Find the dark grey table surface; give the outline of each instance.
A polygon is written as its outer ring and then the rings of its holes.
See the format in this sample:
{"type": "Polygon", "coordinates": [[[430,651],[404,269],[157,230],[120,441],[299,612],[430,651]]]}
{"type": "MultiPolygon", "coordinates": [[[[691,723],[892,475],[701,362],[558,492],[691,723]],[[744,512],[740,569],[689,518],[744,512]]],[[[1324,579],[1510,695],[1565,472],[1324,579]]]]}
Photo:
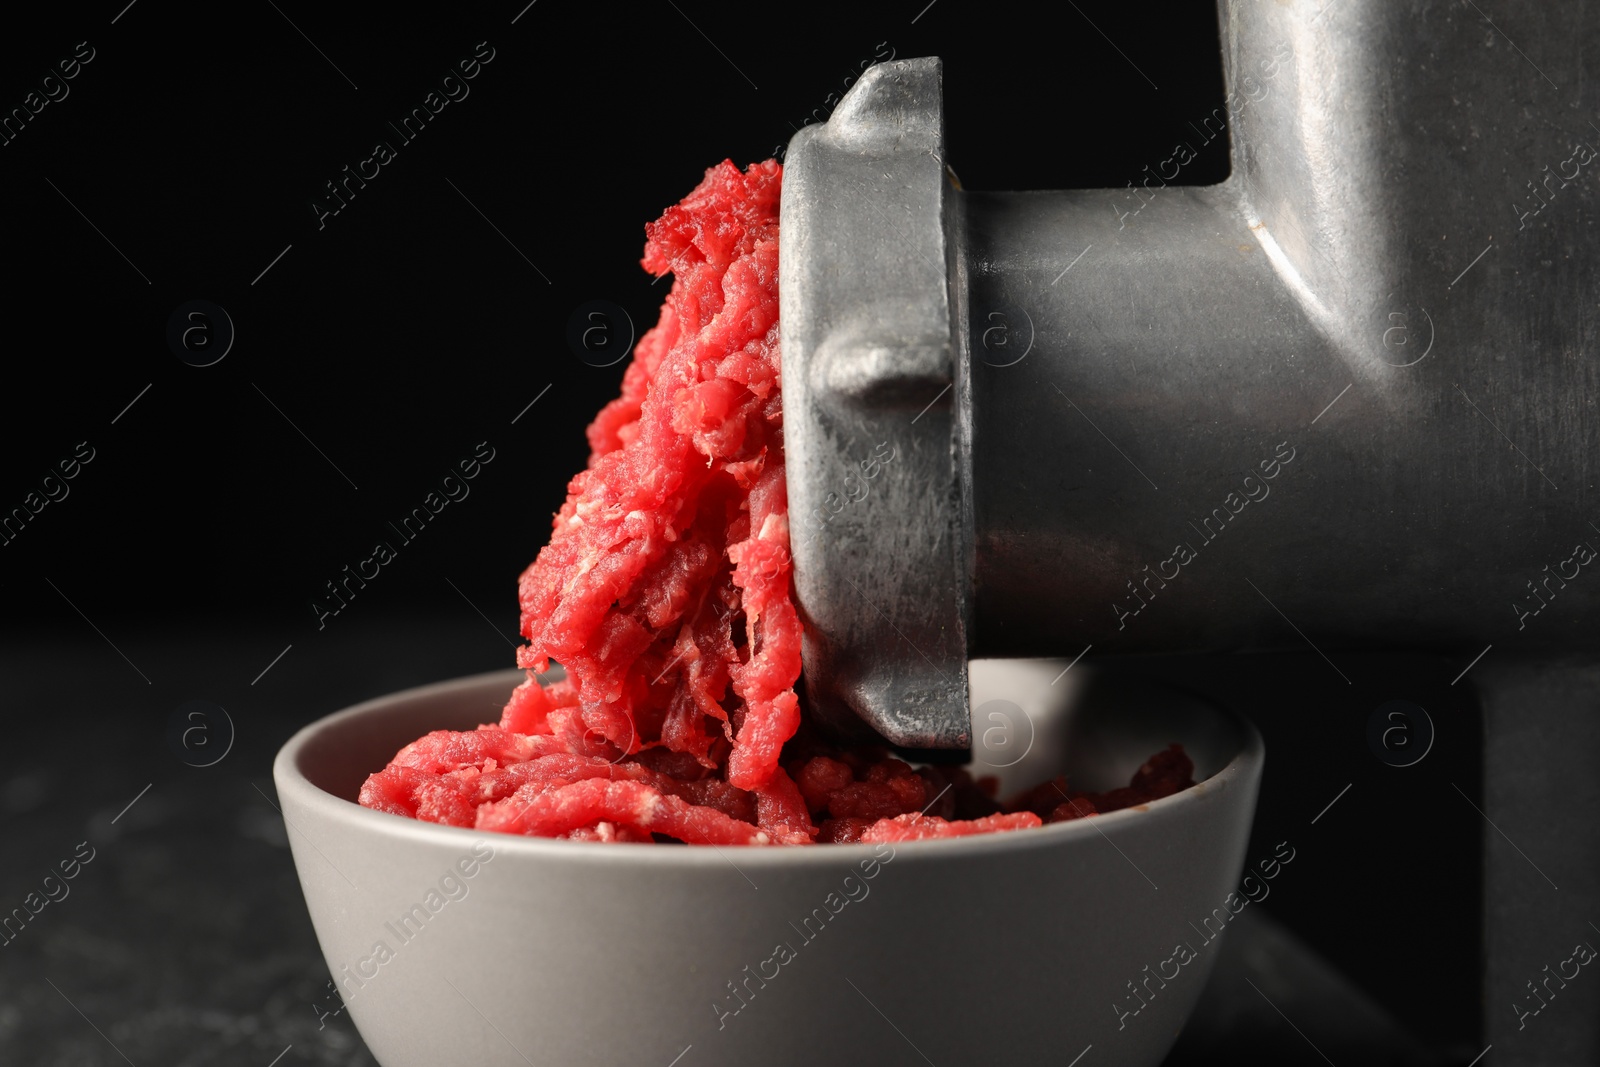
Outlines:
{"type": "MultiPolygon", "coordinates": [[[[0,1064],[33,1067],[130,1064],[360,1067],[376,1063],[346,1014],[318,1018],[329,976],[303,903],[270,779],[275,750],[301,725],[341,707],[396,689],[509,665],[508,642],[485,625],[391,622],[363,629],[333,629],[291,642],[282,634],[166,632],[123,635],[115,648],[93,635],[8,640],[0,652],[0,701],[9,742],[0,754],[0,912],[22,905],[55,867],[86,842],[94,859],[13,938],[0,942],[0,1064]],[[226,707],[235,734],[225,756],[209,767],[187,766],[166,740],[170,718],[190,698],[226,707]]],[[[1465,1063],[1465,1058],[1424,1056],[1370,1000],[1299,948],[1295,936],[1254,907],[1230,931],[1215,977],[1169,1064],[1465,1063]],[[1273,1008],[1251,985],[1272,993],[1273,1008]],[[1297,1019],[1299,1032],[1277,1010],[1297,1019]]]]}

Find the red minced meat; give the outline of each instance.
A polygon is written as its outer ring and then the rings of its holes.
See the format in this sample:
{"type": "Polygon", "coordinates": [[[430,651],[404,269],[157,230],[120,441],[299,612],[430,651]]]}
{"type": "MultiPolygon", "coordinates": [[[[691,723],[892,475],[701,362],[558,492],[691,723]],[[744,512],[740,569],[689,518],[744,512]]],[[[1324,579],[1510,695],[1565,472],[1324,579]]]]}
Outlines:
{"type": "Polygon", "coordinates": [[[1151,759],[1126,789],[1100,795],[1067,792],[1064,779],[1043,784],[1004,808],[993,800],[994,782],[957,769],[913,768],[882,748],[834,749],[803,727],[795,686],[800,674],[801,623],[793,602],[783,445],[778,310],[778,214],[782,167],[770,159],[741,171],[729,160],[713,168],[687,197],[646,227],[645,270],[675,278],[656,325],[639,339],[620,391],[588,427],[589,466],[572,479],[548,543],[519,579],[522,646],[516,659],[529,678],[513,692],[499,722],[470,731],[435,731],[409,744],[361,787],[359,803],[377,810],[455,826],[572,840],[725,844],[903,841],[1017,829],[1138,803],[1191,785],[1192,766],[1177,745],[1151,759]],[[566,679],[543,685],[536,677],[555,661],[565,667],[566,679]]]}

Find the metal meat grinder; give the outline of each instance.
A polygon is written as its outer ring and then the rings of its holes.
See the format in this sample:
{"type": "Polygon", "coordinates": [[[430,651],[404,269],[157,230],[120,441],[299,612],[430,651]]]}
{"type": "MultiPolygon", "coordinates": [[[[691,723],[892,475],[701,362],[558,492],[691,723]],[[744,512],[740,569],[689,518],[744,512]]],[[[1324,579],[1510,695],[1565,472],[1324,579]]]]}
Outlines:
{"type": "Polygon", "coordinates": [[[1596,115],[1581,105],[1584,59],[1600,54],[1600,17],[1573,3],[1505,8],[1515,30],[1467,0],[1223,0],[1219,11],[1228,99],[1122,189],[985,193],[962,191],[945,157],[939,59],[898,60],[870,68],[826,123],[800,130],[787,153],[781,224],[785,423],[797,595],[806,627],[804,683],[812,706],[913,750],[969,747],[968,659],[1312,647],[1328,659],[1327,686],[1350,684],[1332,656],[1357,649],[1434,649],[1460,664],[1483,705],[1483,1017],[1496,1064],[1600,1063],[1600,978],[1567,980],[1565,1011],[1528,1023],[1551,952],[1600,935],[1600,682],[1595,465],[1600,456],[1600,368],[1592,341],[1600,311],[1596,115]],[[1232,176],[1208,188],[1170,185],[1201,144],[1219,136],[1231,142],[1232,176]]]}

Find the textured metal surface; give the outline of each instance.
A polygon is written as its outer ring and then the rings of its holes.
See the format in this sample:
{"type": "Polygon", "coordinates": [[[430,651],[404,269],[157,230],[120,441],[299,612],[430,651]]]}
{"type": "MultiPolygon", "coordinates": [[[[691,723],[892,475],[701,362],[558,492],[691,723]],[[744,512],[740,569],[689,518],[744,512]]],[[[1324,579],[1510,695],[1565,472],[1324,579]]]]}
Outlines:
{"type": "MultiPolygon", "coordinates": [[[[1600,1059],[1593,991],[1565,990],[1545,1001],[1528,986],[1569,961],[1594,912],[1594,708],[1600,515],[1594,485],[1600,364],[1591,353],[1600,267],[1594,236],[1600,129],[1582,103],[1584,63],[1600,46],[1600,15],[1578,2],[1509,6],[1488,15],[1470,2],[1226,0],[1219,6],[1229,102],[1118,190],[970,194],[896,179],[905,160],[932,172],[938,150],[903,131],[937,129],[937,67],[889,63],[851,94],[864,98],[913,71],[929,88],[887,107],[855,106],[849,140],[875,145],[871,156],[819,155],[839,119],[795,139],[783,216],[833,227],[834,244],[785,247],[786,400],[797,513],[828,492],[852,425],[887,425],[951,375],[949,393],[915,424],[915,447],[930,459],[882,501],[922,512],[861,511],[845,538],[816,537],[796,552],[798,591],[809,625],[806,685],[902,744],[947,745],[969,727],[963,689],[948,682],[959,618],[969,655],[1070,655],[1314,646],[1327,663],[1326,685],[1350,686],[1339,655],[1354,648],[1429,648],[1459,659],[1486,683],[1486,1015],[1496,1063],[1572,1065],[1600,1059]],[[890,220],[943,216],[953,349],[942,363],[916,344],[900,357],[869,345],[848,356],[856,370],[820,376],[810,365],[841,311],[881,310],[889,338],[922,336],[899,289],[932,240],[890,220]],[[1232,150],[1229,181],[1205,188],[1167,186],[1198,153],[1232,150]],[[902,364],[927,376],[886,403],[833,383],[894,378],[902,364]],[[891,613],[839,591],[866,581],[893,595],[891,613]],[[839,287],[794,299],[799,278],[832,277],[839,287]],[[1530,854],[1553,858],[1563,873],[1537,871],[1530,854]],[[1556,667],[1555,655],[1575,655],[1588,666],[1556,667]],[[862,675],[894,678],[894,686],[858,684],[862,675]],[[923,695],[908,711],[897,691],[923,695]]],[[[943,305],[920,325],[934,338],[945,326],[943,305]]]]}
{"type": "Polygon", "coordinates": [[[892,742],[913,746],[964,747],[968,744],[965,603],[969,569],[963,549],[951,449],[952,341],[946,279],[946,196],[938,60],[928,59],[885,64],[868,71],[826,125],[800,131],[788,152],[780,231],[786,450],[796,589],[806,627],[804,658],[809,706],[841,723],[870,708],[869,720],[892,742]]]}
{"type": "MultiPolygon", "coordinates": [[[[929,461],[896,485],[911,495],[871,495],[797,553],[799,595],[824,656],[807,660],[807,686],[836,696],[894,739],[933,745],[958,735],[968,708],[950,683],[955,619],[970,615],[967,651],[987,655],[1144,652],[1317,644],[1322,649],[1403,645],[1474,651],[1491,641],[1525,650],[1584,646],[1600,619],[1583,541],[1600,547],[1590,470],[1600,439],[1593,403],[1600,365],[1587,356],[1599,262],[1588,234],[1595,198],[1581,135],[1600,141],[1565,97],[1466,5],[1345,0],[1338,4],[1224,4],[1222,23],[1230,102],[1121,190],[975,194],[935,190],[931,142],[908,131],[937,129],[938,95],[932,88],[878,107],[868,100],[894,77],[937,82],[917,60],[879,66],[829,124],[794,141],[784,217],[834,229],[828,245],[785,238],[786,399],[799,521],[830,491],[873,427],[908,421],[956,367],[952,391],[904,432],[929,461]],[[889,354],[894,339],[942,335],[943,306],[920,321],[903,285],[927,286],[936,241],[904,220],[933,217],[944,197],[956,350],[941,362],[935,339],[889,354]],[[1167,187],[1190,153],[1224,151],[1231,136],[1234,168],[1226,184],[1202,188],[1167,187]],[[833,682],[843,647],[866,650],[897,687],[833,682]],[[838,343],[825,374],[811,364],[825,337],[845,336],[871,308],[871,342],[838,343]],[[972,529],[971,574],[943,574],[945,538],[972,529]],[[948,699],[908,714],[893,695],[901,688],[948,699]],[[882,589],[882,611],[848,583],[882,589]],[[935,460],[941,439],[956,461],[947,473],[935,460]],[[903,180],[896,166],[921,166],[922,185],[903,180]]],[[[1524,13],[1517,28],[1521,50],[1552,62],[1597,39],[1596,20],[1572,4],[1524,13]]]]}
{"type": "MultiPolygon", "coordinates": [[[[1593,320],[1592,181],[1576,180],[1522,230],[1511,203],[1532,198],[1525,182],[1572,157],[1574,140],[1595,133],[1467,4],[1348,3],[1226,4],[1222,22],[1233,112],[1195,120],[1193,150],[1218,151],[1203,136],[1225,123],[1233,138],[1234,172],[1224,185],[1201,189],[1161,188],[1183,157],[1151,162],[1134,190],[965,196],[968,295],[975,324],[995,309],[1018,308],[1032,320],[1033,351],[1015,367],[974,366],[974,490],[978,507],[974,649],[1135,651],[1263,646],[1300,641],[1285,616],[1323,648],[1404,644],[1480,649],[1487,640],[1559,647],[1588,642],[1597,604],[1585,582],[1553,578],[1537,622],[1512,608],[1542,606],[1534,588],[1595,535],[1591,467],[1600,432],[1592,407],[1599,364],[1583,355],[1593,320]],[[1259,465],[1293,455],[1270,482],[1259,465]]],[[[1593,32],[1574,5],[1523,19],[1517,37],[1527,53],[1554,57],[1593,32]]]]}

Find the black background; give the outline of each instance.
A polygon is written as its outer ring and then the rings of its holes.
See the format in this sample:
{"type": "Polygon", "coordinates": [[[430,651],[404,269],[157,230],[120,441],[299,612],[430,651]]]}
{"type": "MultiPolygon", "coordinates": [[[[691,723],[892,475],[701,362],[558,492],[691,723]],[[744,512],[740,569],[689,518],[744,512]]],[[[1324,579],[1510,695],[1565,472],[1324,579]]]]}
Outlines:
{"type": "MultiPolygon", "coordinates": [[[[283,1062],[366,1062],[352,1031],[309,1031],[322,961],[304,953],[237,994],[206,988],[214,973],[311,934],[266,801],[272,752],[298,724],[389,688],[512,664],[516,576],[547,538],[549,518],[587,455],[583,426],[617,390],[623,366],[588,367],[565,341],[572,312],[591,299],[619,304],[642,333],[666,292],[638,267],[644,224],[693,187],[709,164],[765,160],[804,122],[823,119],[863,63],[887,56],[943,56],[950,162],[968,189],[1119,187],[1156,161],[1224,96],[1214,8],[1204,0],[1151,7],[1091,0],[1063,7],[956,0],[770,8],[703,0],[609,6],[564,2],[321,10],[283,1],[228,6],[116,0],[9,22],[0,42],[0,109],[13,107],[83,40],[96,56],[0,155],[8,385],[0,438],[0,512],[19,506],[52,467],[86,440],[96,457],[0,554],[6,640],[0,699],[14,742],[0,754],[0,845],[19,873],[0,878],[8,908],[86,827],[114,838],[107,819],[149,779],[143,860],[110,858],[119,876],[52,918],[53,933],[0,959],[0,1001],[29,1005],[27,1020],[0,1012],[1,1062],[122,1062],[38,981],[47,972],[83,988],[121,944],[138,956],[89,1011],[133,1045],[216,1063],[204,1045],[126,1028],[187,988],[190,1003],[268,997],[248,1044],[272,1052],[290,1040],[265,1031],[292,1012],[306,1031],[283,1062]],[[483,440],[496,459],[323,629],[310,603],[483,440]],[[205,771],[182,766],[162,744],[169,713],[193,697],[227,706],[239,734],[231,759],[205,771]],[[194,298],[224,306],[237,331],[228,357],[205,369],[184,364],[166,344],[168,316],[194,298]],[[410,145],[389,129],[482,41],[495,57],[410,145]],[[188,953],[126,899],[143,892],[163,914],[185,885],[203,885],[201,938],[236,941],[188,953]],[[310,204],[385,139],[398,157],[321,228],[310,204]],[[253,918],[235,914],[257,864],[276,910],[253,918]],[[60,947],[81,924],[104,942],[81,958],[60,947]],[[140,966],[171,972],[160,995],[135,990],[140,966]],[[209,806],[227,815],[216,826],[183,814],[209,806]]],[[[1268,905],[1407,1025],[1437,1045],[1475,1050],[1478,824],[1449,786],[1477,795],[1477,723],[1469,693],[1415,680],[1450,677],[1450,664],[1374,660],[1357,695],[1333,692],[1310,656],[1160,664],[1154,670],[1217,695],[1260,721],[1272,753],[1252,857],[1288,836],[1306,857],[1268,905]],[[1393,696],[1422,701],[1442,730],[1435,754],[1411,772],[1383,767],[1365,747],[1366,712],[1393,696]],[[1308,820],[1348,782],[1353,789],[1316,828],[1308,820]],[[1398,964],[1428,959],[1426,981],[1398,964]]],[[[1181,172],[1179,184],[1222,181],[1229,166],[1221,139],[1181,172]]]]}
{"type": "MultiPolygon", "coordinates": [[[[748,8],[710,3],[681,14],[665,1],[618,9],[541,0],[512,27],[512,9],[293,12],[324,57],[266,2],[221,15],[212,5],[138,3],[111,26],[110,13],[62,15],[0,44],[6,108],[84,38],[97,50],[62,103],[49,105],[0,156],[14,367],[8,416],[0,426],[0,507],[19,506],[42,474],[86,439],[98,455],[62,504],[49,506],[5,552],[7,601],[18,619],[72,628],[75,615],[39,576],[42,571],[98,622],[159,617],[212,626],[271,620],[292,637],[317,630],[308,602],[482,439],[502,457],[330,627],[397,610],[472,614],[444,577],[502,620],[514,609],[514,577],[541,545],[569,478],[586,460],[583,426],[616,391],[623,369],[584,366],[564,341],[570,313],[591,298],[622,305],[641,332],[653,323],[665,289],[639,269],[644,224],[691,189],[711,163],[765,160],[809,117],[823,118],[861,62],[886,54],[945,57],[951,161],[966,186],[982,189],[1120,185],[1169,152],[1183,124],[1221,103],[1214,13],[1206,2],[1174,5],[1155,28],[1126,4],[1083,9],[1163,87],[1158,91],[1083,19],[1065,36],[1026,5],[985,5],[981,13],[941,0],[925,13],[817,5],[751,19],[748,8]],[[320,231],[312,202],[396,123],[484,39],[497,58],[320,231]],[[209,369],[183,365],[164,341],[168,315],[190,298],[224,306],[238,331],[231,354],[209,369]],[[510,422],[548,383],[552,388],[514,427],[510,422]],[[110,422],[149,383],[150,391],[112,427],[110,422]]],[[[1220,181],[1228,164],[1220,141],[1183,173],[1183,181],[1220,181]]]]}

